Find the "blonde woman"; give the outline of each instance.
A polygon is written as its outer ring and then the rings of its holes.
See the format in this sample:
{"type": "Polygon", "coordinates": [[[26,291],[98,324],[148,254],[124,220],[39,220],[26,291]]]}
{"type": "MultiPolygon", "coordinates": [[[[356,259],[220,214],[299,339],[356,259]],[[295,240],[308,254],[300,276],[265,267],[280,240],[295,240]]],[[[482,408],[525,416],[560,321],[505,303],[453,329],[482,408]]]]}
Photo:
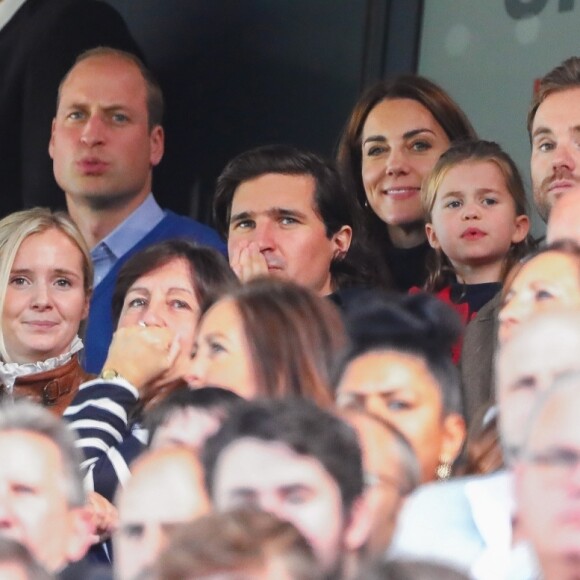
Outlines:
{"type": "Polygon", "coordinates": [[[80,384],[89,378],[80,365],[79,355],[84,345],[79,337],[79,329],[88,312],[93,273],[89,252],[80,233],[68,216],[41,207],[12,213],[0,221],[0,310],[2,317],[0,336],[0,397],[29,398],[60,416],[72,400],[80,384]]]}

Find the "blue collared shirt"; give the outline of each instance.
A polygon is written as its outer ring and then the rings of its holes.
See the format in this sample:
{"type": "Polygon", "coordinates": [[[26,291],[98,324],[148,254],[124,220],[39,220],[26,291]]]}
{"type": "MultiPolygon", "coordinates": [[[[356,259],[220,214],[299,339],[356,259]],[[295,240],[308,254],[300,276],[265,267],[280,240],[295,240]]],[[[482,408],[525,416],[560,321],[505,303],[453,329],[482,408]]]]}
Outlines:
{"type": "Polygon", "coordinates": [[[106,276],[120,257],[127,253],[136,243],[161,222],[165,214],[151,192],[139,207],[91,250],[91,255],[94,266],[94,286],[98,285],[106,276]]]}

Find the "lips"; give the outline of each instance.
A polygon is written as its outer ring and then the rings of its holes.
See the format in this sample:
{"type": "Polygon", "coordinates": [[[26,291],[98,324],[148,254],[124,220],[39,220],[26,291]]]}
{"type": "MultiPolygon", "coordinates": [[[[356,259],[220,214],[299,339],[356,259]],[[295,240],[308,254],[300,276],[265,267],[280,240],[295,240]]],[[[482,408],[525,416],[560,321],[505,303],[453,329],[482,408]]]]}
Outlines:
{"type": "Polygon", "coordinates": [[[41,331],[46,330],[50,330],[59,324],[58,322],[46,320],[35,320],[31,321],[25,321],[24,324],[34,329],[41,331]]]}
{"type": "Polygon", "coordinates": [[[480,239],[486,236],[487,234],[478,228],[471,227],[462,232],[461,238],[470,241],[475,241],[480,239]]]}
{"type": "Polygon", "coordinates": [[[393,187],[382,190],[383,195],[385,195],[395,200],[405,200],[417,196],[420,192],[420,187],[408,186],[401,186],[399,187],[393,187]]]}
{"type": "Polygon", "coordinates": [[[105,172],[110,164],[98,158],[85,158],[77,162],[77,166],[83,174],[90,175],[99,175],[105,172]]]}

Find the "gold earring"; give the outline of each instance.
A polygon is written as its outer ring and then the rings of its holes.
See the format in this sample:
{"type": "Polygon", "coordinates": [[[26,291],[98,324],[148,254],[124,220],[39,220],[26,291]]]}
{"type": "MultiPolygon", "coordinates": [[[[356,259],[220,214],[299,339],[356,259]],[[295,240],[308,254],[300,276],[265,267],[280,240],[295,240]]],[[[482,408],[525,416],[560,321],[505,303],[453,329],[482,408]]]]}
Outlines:
{"type": "Polygon", "coordinates": [[[447,480],[451,476],[452,468],[452,464],[448,460],[441,458],[436,470],[436,475],[439,480],[447,480]]]}

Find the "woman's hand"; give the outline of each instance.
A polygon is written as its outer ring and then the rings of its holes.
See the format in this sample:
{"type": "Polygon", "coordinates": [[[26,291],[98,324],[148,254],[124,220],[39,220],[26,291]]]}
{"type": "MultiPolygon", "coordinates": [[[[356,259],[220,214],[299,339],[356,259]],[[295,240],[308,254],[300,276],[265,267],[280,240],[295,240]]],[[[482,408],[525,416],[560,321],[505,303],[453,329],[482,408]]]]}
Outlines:
{"type": "Polygon", "coordinates": [[[117,527],[118,521],[118,512],[114,505],[101,495],[93,491],[87,494],[87,500],[86,509],[92,521],[93,531],[95,538],[95,543],[102,542],[108,540],[117,527]]]}
{"type": "Polygon", "coordinates": [[[140,390],[159,378],[173,366],[180,352],[180,337],[166,327],[150,326],[130,326],[117,329],[114,334],[104,366],[105,369],[113,369],[132,384],[136,388],[140,390]]]}

